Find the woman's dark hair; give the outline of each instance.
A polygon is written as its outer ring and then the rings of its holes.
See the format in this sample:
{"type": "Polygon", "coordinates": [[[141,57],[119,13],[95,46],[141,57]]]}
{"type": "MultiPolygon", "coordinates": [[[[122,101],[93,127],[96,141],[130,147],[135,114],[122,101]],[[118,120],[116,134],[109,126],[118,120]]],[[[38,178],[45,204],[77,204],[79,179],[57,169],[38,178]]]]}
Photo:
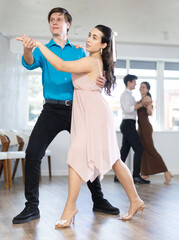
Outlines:
{"type": "Polygon", "coordinates": [[[147,93],[147,97],[148,95],[152,100],[152,97],[150,93],[150,91],[149,93],[151,86],[150,88],[150,84],[147,82],[143,82],[140,84],[145,84],[145,85],[149,91],[147,93]]]}
{"type": "MultiPolygon", "coordinates": [[[[72,22],[72,17],[66,9],[58,7],[57,7],[55,8],[54,8],[49,12],[48,17],[48,22],[50,22],[50,18],[52,14],[57,12],[63,14],[64,14],[64,15],[66,22],[69,22],[70,23],[70,27],[72,22]]],[[[67,29],[67,33],[69,30],[70,29],[67,29]]]]}
{"type": "Polygon", "coordinates": [[[103,25],[98,25],[94,27],[96,28],[103,33],[101,43],[107,43],[107,46],[103,49],[102,54],[103,67],[105,72],[106,82],[104,88],[107,94],[110,95],[111,93],[111,88],[115,88],[114,87],[116,83],[116,78],[114,74],[114,68],[113,55],[113,51],[112,42],[113,34],[112,30],[108,27],[103,25]]]}

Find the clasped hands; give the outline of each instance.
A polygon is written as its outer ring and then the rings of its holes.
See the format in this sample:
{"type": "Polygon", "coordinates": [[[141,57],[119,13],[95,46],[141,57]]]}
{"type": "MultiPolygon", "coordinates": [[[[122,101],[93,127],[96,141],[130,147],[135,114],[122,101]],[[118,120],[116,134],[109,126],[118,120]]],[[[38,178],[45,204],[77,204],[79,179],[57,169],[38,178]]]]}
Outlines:
{"type": "Polygon", "coordinates": [[[147,100],[149,99],[145,100],[147,99],[142,99],[141,102],[146,109],[147,107],[152,105],[152,100],[147,100]]]}
{"type": "Polygon", "coordinates": [[[35,47],[40,47],[38,46],[42,43],[41,42],[34,39],[24,34],[23,36],[18,37],[14,38],[18,41],[21,41],[24,47],[29,49],[33,49],[35,47]]]}

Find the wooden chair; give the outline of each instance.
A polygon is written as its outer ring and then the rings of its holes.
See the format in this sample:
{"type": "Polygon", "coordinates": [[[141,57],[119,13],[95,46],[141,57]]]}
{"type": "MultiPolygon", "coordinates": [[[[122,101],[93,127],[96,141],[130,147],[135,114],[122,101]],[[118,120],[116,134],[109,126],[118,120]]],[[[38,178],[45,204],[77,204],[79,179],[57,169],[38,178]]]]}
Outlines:
{"type": "Polygon", "coordinates": [[[23,151],[22,150],[24,144],[22,139],[13,132],[9,130],[3,130],[3,134],[8,138],[9,142],[9,147],[14,148],[12,147],[16,147],[18,149],[16,150],[11,149],[11,151],[8,150],[7,155],[7,164],[8,176],[9,188],[13,187],[12,186],[11,173],[11,160],[15,159],[19,162],[20,158],[22,162],[22,169],[23,181],[25,184],[25,152],[23,151]]]}
{"type": "Polygon", "coordinates": [[[4,179],[5,189],[8,189],[9,187],[8,183],[7,170],[7,151],[9,146],[9,142],[7,138],[2,134],[0,134],[1,151],[0,154],[0,177],[2,174],[3,169],[4,171],[4,179]]]}
{"type": "MultiPolygon", "coordinates": [[[[27,147],[30,135],[30,133],[28,132],[23,131],[13,130],[14,133],[21,138],[22,138],[24,144],[23,147],[24,152],[26,148],[27,147]]],[[[51,152],[48,148],[45,153],[45,157],[47,157],[48,161],[49,179],[50,178],[52,177],[51,170],[51,152]]],[[[12,179],[13,179],[16,173],[16,171],[19,161],[16,160],[15,166],[14,167],[12,179]]]]}

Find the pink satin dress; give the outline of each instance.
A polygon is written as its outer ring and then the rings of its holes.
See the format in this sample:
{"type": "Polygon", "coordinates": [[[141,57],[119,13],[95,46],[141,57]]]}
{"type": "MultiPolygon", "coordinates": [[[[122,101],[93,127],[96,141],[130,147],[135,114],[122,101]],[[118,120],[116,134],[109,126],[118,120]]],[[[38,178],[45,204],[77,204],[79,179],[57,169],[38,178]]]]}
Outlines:
{"type": "MultiPolygon", "coordinates": [[[[72,112],[71,135],[71,140],[70,147],[68,153],[68,157],[67,162],[78,174],[84,182],[90,181],[93,182],[98,175],[102,181],[104,174],[111,170],[114,163],[120,158],[120,154],[117,139],[116,133],[114,125],[113,114],[111,109],[109,105],[101,94],[101,88],[98,87],[94,81],[89,78],[87,74],[81,73],[83,74],[72,74],[72,79],[74,87],[73,105],[72,112]]],[[[97,61],[99,68],[101,73],[99,62],[97,61]]]]}

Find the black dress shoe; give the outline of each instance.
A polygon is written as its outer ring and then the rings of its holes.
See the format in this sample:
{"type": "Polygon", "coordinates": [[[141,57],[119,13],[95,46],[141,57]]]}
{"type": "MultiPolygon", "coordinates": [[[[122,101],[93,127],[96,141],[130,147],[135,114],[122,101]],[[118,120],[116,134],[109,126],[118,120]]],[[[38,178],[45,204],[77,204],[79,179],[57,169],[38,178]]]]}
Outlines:
{"type": "Polygon", "coordinates": [[[32,220],[39,219],[40,217],[40,213],[38,207],[34,206],[26,206],[22,212],[20,214],[13,218],[12,222],[14,223],[12,224],[19,224],[28,222],[32,220]]]}
{"type": "Polygon", "coordinates": [[[93,207],[93,211],[96,212],[102,212],[108,214],[114,215],[118,215],[120,212],[118,208],[112,206],[106,199],[103,199],[99,201],[94,203],[93,207]]]}
{"type": "Polygon", "coordinates": [[[117,178],[115,174],[114,178],[114,182],[119,182],[118,178],[117,178]]]}
{"type": "Polygon", "coordinates": [[[148,184],[151,182],[148,180],[144,180],[146,179],[141,178],[141,176],[137,176],[139,177],[133,177],[134,183],[137,184],[148,184]]]}

